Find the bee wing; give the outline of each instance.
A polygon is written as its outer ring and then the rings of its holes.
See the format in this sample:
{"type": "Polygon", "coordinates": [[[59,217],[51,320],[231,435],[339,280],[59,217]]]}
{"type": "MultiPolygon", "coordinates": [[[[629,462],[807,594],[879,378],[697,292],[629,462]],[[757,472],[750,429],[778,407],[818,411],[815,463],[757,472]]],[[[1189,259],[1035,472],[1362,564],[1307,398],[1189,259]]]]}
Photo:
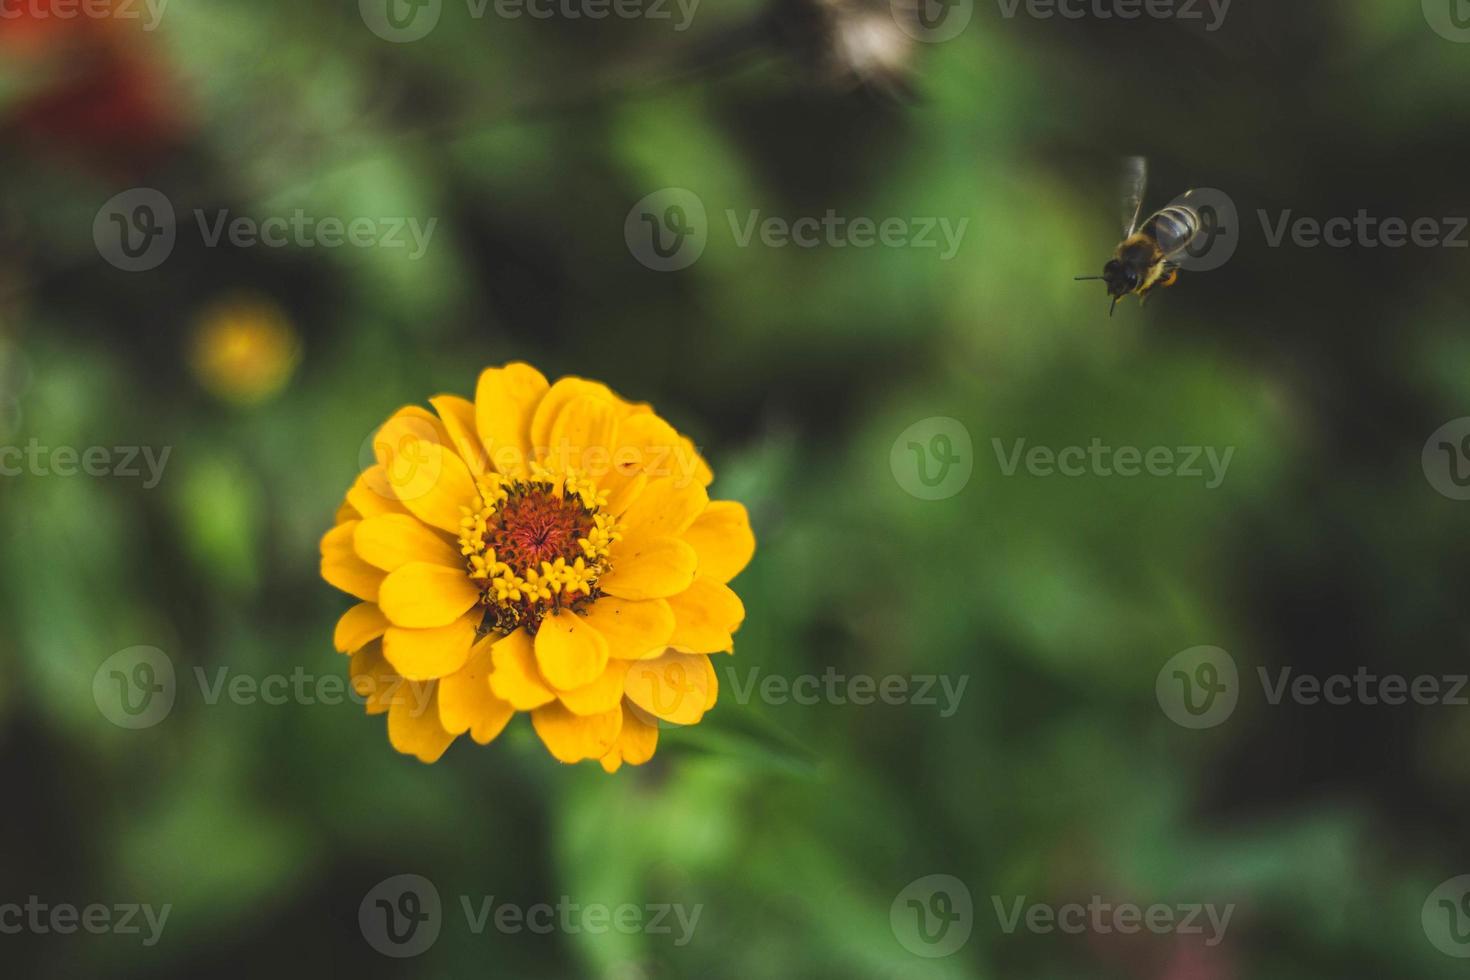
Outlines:
{"type": "Polygon", "coordinates": [[[1125,239],[1132,235],[1137,229],[1148,178],[1147,160],[1141,156],[1131,156],[1124,160],[1122,180],[1122,199],[1123,235],[1125,239]]]}

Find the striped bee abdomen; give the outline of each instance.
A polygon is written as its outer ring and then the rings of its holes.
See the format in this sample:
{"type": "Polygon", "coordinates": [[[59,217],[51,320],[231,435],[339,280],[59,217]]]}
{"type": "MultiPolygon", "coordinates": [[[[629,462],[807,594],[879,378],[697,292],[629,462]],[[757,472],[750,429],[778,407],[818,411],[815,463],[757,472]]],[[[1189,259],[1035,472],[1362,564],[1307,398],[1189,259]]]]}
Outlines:
{"type": "Polygon", "coordinates": [[[1152,215],[1140,230],[1144,235],[1153,239],[1167,257],[1186,249],[1201,229],[1201,220],[1197,211],[1187,205],[1175,204],[1164,208],[1152,215]]]}

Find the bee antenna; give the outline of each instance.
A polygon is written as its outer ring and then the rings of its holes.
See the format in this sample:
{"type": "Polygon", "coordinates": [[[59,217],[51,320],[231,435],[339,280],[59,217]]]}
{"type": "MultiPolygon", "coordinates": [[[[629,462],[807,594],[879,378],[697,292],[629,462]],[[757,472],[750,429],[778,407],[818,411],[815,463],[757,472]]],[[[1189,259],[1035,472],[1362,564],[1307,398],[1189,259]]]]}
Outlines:
{"type": "Polygon", "coordinates": [[[1110,309],[1109,314],[1110,318],[1113,316],[1118,299],[1117,297],[1114,297],[1110,305],[1110,309]]]}
{"type": "Polygon", "coordinates": [[[1103,280],[1105,277],[1098,275],[1083,275],[1081,276],[1075,276],[1073,281],[1098,280],[1103,280]]]}

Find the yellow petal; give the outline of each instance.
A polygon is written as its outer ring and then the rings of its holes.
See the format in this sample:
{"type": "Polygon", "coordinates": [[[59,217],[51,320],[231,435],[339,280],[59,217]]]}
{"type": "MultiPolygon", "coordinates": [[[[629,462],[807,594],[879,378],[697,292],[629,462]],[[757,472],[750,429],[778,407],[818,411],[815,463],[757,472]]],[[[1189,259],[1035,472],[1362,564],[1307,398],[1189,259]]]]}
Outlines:
{"type": "Polygon", "coordinates": [[[432,690],[426,704],[415,704],[405,700],[395,700],[388,712],[388,733],[390,742],[397,751],[417,757],[421,762],[432,763],[438,760],[456,737],[446,731],[440,723],[436,692],[432,690]]]}
{"type": "Polygon", "coordinates": [[[349,671],[354,693],[362,699],[369,716],[385,713],[395,704],[401,703],[420,713],[428,709],[432,702],[436,681],[409,681],[397,674],[383,656],[381,641],[374,641],[353,656],[349,671]]]}
{"type": "Polygon", "coordinates": [[[374,640],[352,655],[349,670],[350,681],[354,691],[364,702],[367,714],[374,715],[386,712],[403,681],[392,669],[383,656],[381,642],[374,640]]]}
{"type": "Polygon", "coordinates": [[[692,463],[693,477],[701,486],[708,487],[713,480],[713,471],[699,453],[692,440],[687,437],[681,437],[682,460],[686,463],[692,463]]]}
{"type": "Polygon", "coordinates": [[[436,679],[458,671],[467,661],[470,649],[475,640],[478,617],[466,616],[445,626],[428,629],[390,627],[385,633],[383,646],[386,659],[399,674],[412,680],[425,680],[436,679]]]}
{"type": "Polygon", "coordinates": [[[494,643],[492,651],[493,671],[490,676],[489,685],[494,694],[518,710],[528,711],[553,701],[556,695],[540,675],[536,663],[532,640],[524,629],[517,630],[494,643]]]}
{"type": "Polygon", "coordinates": [[[708,481],[700,482],[702,462],[692,448],[692,444],[663,419],[649,412],[624,418],[618,429],[618,445],[614,448],[612,478],[604,482],[612,489],[619,485],[617,478],[629,479],[638,474],[645,474],[652,480],[668,478],[683,486],[698,483],[702,488],[708,481]]]}
{"type": "Polygon", "coordinates": [[[463,569],[446,567],[425,562],[411,562],[390,573],[382,582],[378,600],[384,614],[396,626],[418,629],[429,629],[448,625],[466,613],[480,600],[480,589],[468,577],[463,569]]]}
{"type": "Polygon", "coordinates": [[[359,558],[378,568],[390,572],[412,562],[422,562],[464,570],[464,562],[457,547],[417,518],[407,514],[385,514],[361,521],[354,535],[354,546],[359,558]]]}
{"type": "Polygon", "coordinates": [[[334,526],[356,520],[360,520],[362,516],[360,512],[349,502],[345,500],[339,507],[334,517],[334,526]]]}
{"type": "Polygon", "coordinates": [[[388,421],[373,438],[374,451],[393,492],[407,510],[429,525],[454,534],[458,533],[463,507],[477,507],[479,495],[469,468],[450,447],[448,435],[440,423],[426,412],[420,414],[405,408],[388,421]]]}
{"type": "Polygon", "coordinates": [[[625,676],[632,662],[625,660],[609,660],[606,668],[598,678],[586,686],[558,693],[558,699],[573,713],[584,716],[604,713],[618,706],[622,701],[625,676]]]}
{"type": "Polygon", "coordinates": [[[438,693],[440,721],[447,732],[458,735],[468,731],[476,742],[483,745],[493,741],[504,728],[516,711],[511,705],[495,696],[489,686],[488,679],[493,666],[493,648],[498,637],[487,636],[473,645],[468,662],[459,671],[440,680],[438,693]]]}
{"type": "Polygon", "coordinates": [[[608,643],[596,629],[574,613],[564,611],[558,614],[546,616],[542,621],[535,638],[536,661],[541,675],[556,689],[566,691],[587,685],[598,678],[608,664],[608,643]]]}
{"type": "Polygon", "coordinates": [[[532,711],[532,722],[537,733],[553,756],[564,763],[573,763],[588,759],[600,759],[616,744],[622,725],[623,713],[620,707],[598,715],[578,716],[556,701],[532,711]]]}
{"type": "Polygon", "coordinates": [[[604,770],[611,773],[616,771],[625,762],[631,765],[641,765],[653,757],[658,739],[658,728],[644,720],[638,712],[625,704],[623,710],[623,724],[616,744],[601,760],[604,770]]]}
{"type": "Polygon", "coordinates": [[[706,712],[715,707],[718,698],[719,686],[717,674],[710,657],[706,656],[704,658],[708,688],[705,708],[706,712]]]}
{"type": "Polygon", "coordinates": [[[397,499],[381,465],[374,465],[360,474],[347,494],[347,500],[363,517],[369,518],[387,514],[408,514],[407,510],[397,499]]]}
{"type": "Polygon", "coordinates": [[[429,400],[446,431],[456,453],[466,464],[474,476],[482,475],[490,469],[476,429],[476,413],[474,404],[465,398],[452,395],[441,395],[429,400]]]}
{"type": "Polygon", "coordinates": [[[615,401],[612,392],[606,385],[574,377],[565,377],[552,384],[537,404],[531,417],[530,436],[530,446],[537,459],[543,459],[552,448],[552,431],[557,418],[568,404],[582,396],[611,403],[615,401]]]}
{"type": "Polygon", "coordinates": [[[698,555],[698,575],[722,583],[727,583],[742,571],[754,554],[755,542],[746,508],[736,501],[712,501],[681,537],[694,547],[698,555]]]}
{"type": "Polygon", "coordinates": [[[694,579],[697,563],[697,555],[691,546],[677,538],[642,539],[633,547],[627,541],[617,542],[612,556],[613,568],[599,579],[599,586],[609,595],[632,600],[642,600],[672,596],[687,589],[694,579]]]}
{"type": "MultiPolygon", "coordinates": [[[[648,482],[648,477],[640,473],[620,485],[615,484],[608,485],[606,479],[600,486],[608,486],[608,511],[615,516],[621,516],[641,494],[648,482]]],[[[614,482],[618,478],[613,477],[614,482]]]]}
{"type": "Polygon", "coordinates": [[[602,479],[610,469],[620,409],[611,399],[578,395],[564,405],[552,424],[549,443],[542,461],[555,472],[562,473],[574,468],[595,479],[602,479]]]}
{"type": "Polygon", "coordinates": [[[658,718],[680,725],[695,724],[702,718],[709,702],[708,657],[670,651],[655,659],[639,661],[632,664],[625,682],[625,694],[632,703],[658,718]]]}
{"type": "Polygon", "coordinates": [[[629,601],[610,596],[602,596],[595,601],[583,616],[607,641],[610,658],[632,660],[660,655],[667,646],[675,627],[674,612],[666,600],[629,601]]]}
{"type": "Polygon", "coordinates": [[[334,632],[334,646],[340,652],[348,654],[354,653],[371,641],[380,638],[389,626],[388,622],[377,605],[364,601],[352,607],[339,620],[334,632]]]}
{"type": "Polygon", "coordinates": [[[360,522],[350,521],[335,527],[324,535],[320,543],[321,557],[320,571],[324,580],[335,587],[362,600],[373,602],[377,600],[384,574],[381,570],[370,565],[357,556],[353,547],[354,534],[360,522]]]}
{"type": "Polygon", "coordinates": [[[670,478],[658,478],[650,481],[622,515],[620,519],[625,544],[656,538],[682,535],[708,506],[709,502],[706,490],[696,482],[682,485],[670,478]]]}
{"type": "Polygon", "coordinates": [[[529,475],[527,464],[532,457],[531,422],[533,414],[550,387],[541,373],[529,365],[517,362],[508,364],[501,368],[487,368],[479,377],[475,399],[475,419],[477,432],[492,465],[506,476],[521,477],[529,475]]]}
{"type": "Polygon", "coordinates": [[[669,599],[677,624],[669,642],[670,646],[687,653],[712,653],[733,651],[733,633],[743,621],[746,612],[740,599],[728,586],[698,576],[688,590],[669,599]]]}

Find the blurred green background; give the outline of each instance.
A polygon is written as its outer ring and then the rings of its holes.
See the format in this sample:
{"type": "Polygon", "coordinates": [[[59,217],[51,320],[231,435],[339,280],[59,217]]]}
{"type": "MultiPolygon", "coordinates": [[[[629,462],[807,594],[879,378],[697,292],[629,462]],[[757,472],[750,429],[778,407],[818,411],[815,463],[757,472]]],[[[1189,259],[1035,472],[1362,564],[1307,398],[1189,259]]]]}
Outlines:
{"type": "Polygon", "coordinates": [[[388,977],[1301,978],[1465,976],[1427,937],[1420,910],[1437,883],[1469,871],[1470,707],[1269,705],[1255,672],[1439,674],[1465,670],[1467,508],[1426,481],[1419,454],[1433,431],[1470,410],[1464,250],[1269,247],[1258,216],[1466,215],[1470,47],[1437,34],[1411,0],[1234,4],[1217,31],[1198,19],[1039,19],[984,1],[953,40],[913,42],[881,3],[706,1],[691,19],[509,18],[446,0],[437,28],[410,44],[376,37],[356,4],[172,0],[159,20],[0,19],[0,444],[171,448],[162,479],[21,474],[0,480],[0,774],[0,902],[172,904],[158,944],[123,935],[0,934],[8,976],[178,977],[345,974],[388,977]],[[462,740],[433,768],[397,755],[357,705],[207,703],[194,674],[345,676],[330,630],[350,601],[319,580],[317,546],[377,424],[399,405],[472,390],[480,368],[513,359],[605,381],[691,433],[715,469],[714,495],[748,504],[760,547],[736,586],[749,611],[716,708],[697,729],[665,732],[652,763],[613,775],[551,761],[522,717],[487,749],[462,740]],[[1234,258],[1110,319],[1097,273],[1117,241],[1116,164],[1128,152],[1153,160],[1152,208],[1192,186],[1222,188],[1240,209],[1234,258]],[[1235,447],[1225,480],[1004,475],[991,443],[1084,447],[1095,437],[1110,445],[1235,447]],[[1233,904],[1224,943],[1188,936],[1004,932],[992,900],[1060,903],[1233,904]],[[192,214],[438,219],[422,259],[399,248],[207,247],[192,214]],[[960,249],[739,246],[725,215],[969,219],[960,249]],[[693,937],[469,929],[458,900],[703,906],[693,937]],[[753,676],[795,677],[941,675],[967,685],[952,717],[932,706],[774,703],[734,695],[753,676]],[[380,956],[359,929],[358,906],[379,881],[404,872],[426,876],[445,902],[440,938],[416,960],[380,956]],[[1245,686],[1230,720],[1198,732],[1171,723],[1154,696],[1166,660],[1198,644],[1227,649],[1245,686]],[[111,654],[141,644],[165,651],[180,678],[174,710],[157,726],[127,731],[98,711],[92,677],[111,654]],[[144,186],[164,193],[178,214],[177,244],[159,268],[128,273],[99,255],[93,220],[115,194],[144,186]],[[689,268],[665,273],[640,265],[623,231],[635,204],[667,187],[691,190],[707,209],[708,247],[689,268]],[[973,477],[945,500],[919,500],[896,479],[889,453],[906,428],[936,416],[958,419],[973,440],[973,477]],[[916,956],[900,893],[933,873],[959,879],[974,905],[967,941],[949,957],[916,956]]]}

